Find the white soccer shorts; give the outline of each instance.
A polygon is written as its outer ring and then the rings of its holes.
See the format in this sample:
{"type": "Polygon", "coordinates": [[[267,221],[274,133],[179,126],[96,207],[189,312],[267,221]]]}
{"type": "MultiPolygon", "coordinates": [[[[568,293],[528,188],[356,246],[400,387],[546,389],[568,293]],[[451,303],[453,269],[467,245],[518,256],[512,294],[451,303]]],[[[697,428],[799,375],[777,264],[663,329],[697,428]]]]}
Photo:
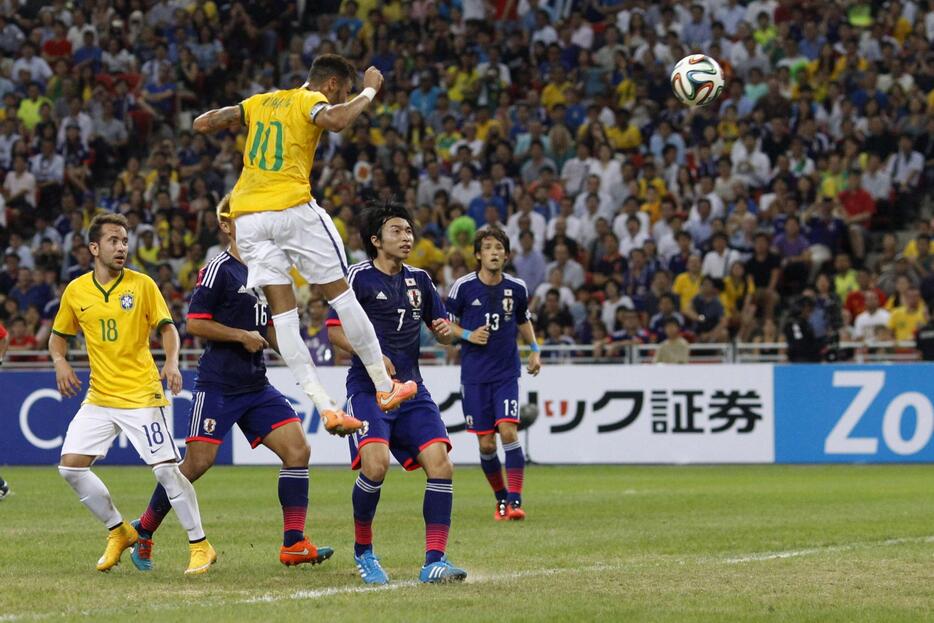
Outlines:
{"type": "Polygon", "coordinates": [[[285,210],[248,213],[236,218],[236,240],[238,249],[248,269],[247,288],[271,285],[287,285],[293,283],[289,271],[294,264],[301,276],[311,284],[324,284],[334,282],[346,276],[347,262],[342,241],[329,215],[314,200],[285,210]]]}
{"type": "Polygon", "coordinates": [[[104,407],[87,403],[83,404],[69,425],[62,448],[62,455],[71,454],[105,457],[113,441],[122,431],[145,463],[152,465],[169,461],[180,461],[180,457],[162,408],[156,407],[125,409],[104,407]]]}

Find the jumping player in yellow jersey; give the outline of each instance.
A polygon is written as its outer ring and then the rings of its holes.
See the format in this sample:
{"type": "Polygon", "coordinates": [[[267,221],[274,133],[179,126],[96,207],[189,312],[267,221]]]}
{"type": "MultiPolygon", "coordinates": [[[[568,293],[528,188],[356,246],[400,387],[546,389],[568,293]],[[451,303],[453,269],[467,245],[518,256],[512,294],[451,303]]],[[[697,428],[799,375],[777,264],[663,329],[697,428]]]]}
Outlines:
{"type": "Polygon", "coordinates": [[[346,434],[364,427],[361,422],[343,412],[322,386],[309,352],[300,335],[297,306],[289,270],[294,265],[305,280],[318,285],[340,318],[346,336],[374,383],[378,405],[386,412],[416,395],[417,385],[410,381],[403,383],[390,379],[374,328],[346,282],[347,262],[339,235],[329,215],[311,197],[310,177],[318,142],[323,131],[338,132],[351,125],[372,101],[382,84],[383,76],[374,66],[365,71],[363,92],[347,102],[356,74],[354,67],[340,55],[327,54],[315,58],[303,87],[254,95],[237,105],[208,111],[194,120],[194,130],[205,133],[247,126],[247,137],[243,159],[243,170],[230,198],[231,214],[236,220],[239,250],[248,269],[247,288],[261,287],[268,301],[282,357],[302,387],[315,404],[329,433],[346,434]]]}
{"type": "Polygon", "coordinates": [[[89,469],[97,458],[105,456],[116,435],[123,432],[163,486],[189,539],[190,559],[186,574],[204,573],[216,559],[216,553],[204,535],[195,490],[178,468],[179,454],[162,408],[168,404],[161,381],[165,379],[174,395],[182,389],[182,378],[178,368],[179,336],[161,293],[152,278],[125,268],[128,249],[127,221],[122,215],[108,214],[94,217],[89,228],[89,248],[94,258],[94,270],[70,282],[62,296],[49,344],[59,391],[68,398],[77,395],[82,386],[66,358],[69,339],[82,330],[86,341],[91,371],[89,387],[83,404],[68,427],[63,445],[59,471],[86,507],[110,530],[105,551],[96,568],[105,572],[119,563],[123,551],[138,541],[138,532],[124,520],[114,505],[106,485],[89,469]],[[154,329],[159,331],[167,357],[160,376],[149,348],[149,335],[154,329]]]}

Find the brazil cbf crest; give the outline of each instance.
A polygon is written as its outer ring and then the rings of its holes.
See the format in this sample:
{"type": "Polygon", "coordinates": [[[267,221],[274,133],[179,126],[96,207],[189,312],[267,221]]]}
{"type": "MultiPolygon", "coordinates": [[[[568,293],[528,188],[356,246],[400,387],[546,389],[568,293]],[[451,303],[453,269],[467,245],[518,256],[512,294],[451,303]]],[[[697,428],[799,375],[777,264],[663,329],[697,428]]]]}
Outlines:
{"type": "Polygon", "coordinates": [[[134,307],[135,301],[135,297],[134,293],[130,292],[126,292],[121,294],[119,300],[121,308],[126,311],[130,311],[134,307]]]}

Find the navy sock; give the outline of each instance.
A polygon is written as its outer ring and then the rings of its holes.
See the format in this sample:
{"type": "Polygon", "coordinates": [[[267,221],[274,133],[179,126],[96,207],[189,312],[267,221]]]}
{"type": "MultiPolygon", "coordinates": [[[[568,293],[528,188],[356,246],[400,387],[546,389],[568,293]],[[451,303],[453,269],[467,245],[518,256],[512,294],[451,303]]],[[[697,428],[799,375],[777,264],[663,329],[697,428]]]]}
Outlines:
{"type": "Polygon", "coordinates": [[[360,556],[365,552],[372,549],[372,524],[380,497],[382,482],[371,480],[361,473],[358,477],[353,488],[352,499],[354,522],[355,540],[354,551],[356,556],[360,556]]]}
{"type": "Polygon", "coordinates": [[[158,484],[154,490],[150,500],[149,505],[144,513],[139,518],[140,526],[138,530],[139,535],[144,538],[151,539],[154,533],[159,527],[161,523],[172,507],[165,490],[161,484],[158,484]]]}
{"type": "Polygon", "coordinates": [[[514,442],[503,445],[506,457],[506,470],[508,485],[508,504],[521,504],[521,498],[524,475],[525,460],[523,450],[519,441],[514,442]]]}
{"type": "Polygon", "coordinates": [[[423,514],[426,527],[426,565],[439,561],[445,554],[451,520],[453,493],[452,479],[436,479],[428,478],[426,485],[423,506],[423,514]]]}
{"type": "Polygon", "coordinates": [[[480,453],[480,457],[481,467],[493,491],[497,501],[505,501],[507,498],[507,491],[503,477],[502,465],[499,459],[498,455],[495,451],[489,454],[480,453]]]}
{"type": "Polygon", "coordinates": [[[308,468],[304,467],[283,467],[280,471],[278,485],[278,494],[283,514],[283,545],[288,547],[303,540],[307,513],[309,481],[308,468]]]}

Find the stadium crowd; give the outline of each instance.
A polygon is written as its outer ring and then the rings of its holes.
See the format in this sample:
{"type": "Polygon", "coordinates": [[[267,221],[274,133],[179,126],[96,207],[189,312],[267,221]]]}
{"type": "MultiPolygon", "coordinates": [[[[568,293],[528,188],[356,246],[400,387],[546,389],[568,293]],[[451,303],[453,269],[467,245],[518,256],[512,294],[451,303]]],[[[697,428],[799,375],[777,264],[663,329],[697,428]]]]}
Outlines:
{"type": "MultiPolygon", "coordinates": [[[[420,236],[409,263],[430,270],[441,291],[474,266],[473,235],[481,227],[503,227],[511,238],[514,272],[528,284],[536,329],[544,344],[591,344],[598,356],[612,356],[629,344],[667,341],[674,361],[683,356],[682,342],[787,341],[792,359],[815,359],[835,353],[838,340],[913,340],[934,301],[934,244],[927,210],[934,174],[934,1],[717,0],[349,0],[238,2],[143,0],[2,0],[0,4],[0,169],[3,175],[0,214],[0,320],[10,329],[12,350],[43,348],[65,283],[91,269],[86,227],[97,211],[121,212],[129,217],[132,265],[153,275],[170,304],[186,344],[184,312],[200,267],[226,244],[212,209],[240,173],[245,132],[206,136],[190,131],[192,117],[212,106],[233,104],[258,92],[302,86],[315,54],[340,52],[361,68],[376,65],[386,78],[381,94],[353,129],[323,137],[312,178],[314,196],[333,216],[352,262],[366,258],[354,216],[365,201],[400,198],[417,220],[420,236]],[[728,85],[719,100],[705,109],[687,109],[671,95],[668,72],[677,60],[696,51],[719,60],[728,85]]],[[[312,294],[306,318],[310,346],[320,364],[334,361],[322,331],[325,305],[312,294]]]]}

